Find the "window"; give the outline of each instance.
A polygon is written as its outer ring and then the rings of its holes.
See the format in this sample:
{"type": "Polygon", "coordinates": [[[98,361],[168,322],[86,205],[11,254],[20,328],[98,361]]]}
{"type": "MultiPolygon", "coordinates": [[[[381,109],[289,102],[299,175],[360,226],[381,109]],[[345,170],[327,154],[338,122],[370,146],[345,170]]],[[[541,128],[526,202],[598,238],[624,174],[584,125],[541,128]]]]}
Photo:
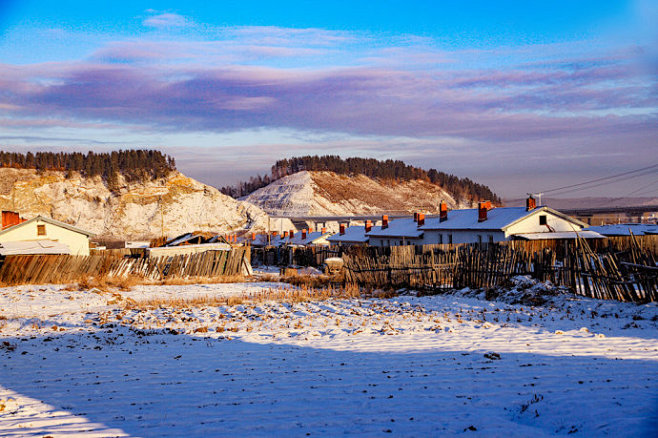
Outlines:
{"type": "Polygon", "coordinates": [[[439,234],[439,242],[437,243],[442,244],[443,244],[443,234],[439,234]]]}
{"type": "Polygon", "coordinates": [[[452,234],[448,234],[448,238],[449,242],[447,243],[452,244],[453,244],[453,236],[452,234]]]}
{"type": "Polygon", "coordinates": [[[401,247],[403,245],[403,241],[401,240],[399,244],[400,244],[401,247]]]}
{"type": "Polygon", "coordinates": [[[478,235],[477,237],[478,241],[478,244],[481,245],[482,245],[483,239],[482,240],[482,235],[478,235]]]}
{"type": "Polygon", "coordinates": [[[494,243],[494,239],[493,235],[488,235],[488,241],[491,245],[492,244],[494,243]]]}
{"type": "Polygon", "coordinates": [[[40,236],[45,236],[46,234],[46,232],[45,225],[37,225],[37,235],[40,236]]]}
{"type": "Polygon", "coordinates": [[[547,216],[545,215],[540,215],[539,218],[539,225],[547,225],[547,216]]]}

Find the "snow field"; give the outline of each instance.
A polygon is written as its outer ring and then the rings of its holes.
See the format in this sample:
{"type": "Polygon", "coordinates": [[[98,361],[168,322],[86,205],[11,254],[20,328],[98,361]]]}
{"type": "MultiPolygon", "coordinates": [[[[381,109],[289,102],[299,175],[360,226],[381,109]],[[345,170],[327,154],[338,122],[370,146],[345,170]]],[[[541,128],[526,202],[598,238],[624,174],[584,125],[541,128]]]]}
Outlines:
{"type": "Polygon", "coordinates": [[[331,300],[305,303],[259,302],[230,306],[187,307],[176,305],[129,309],[122,305],[129,299],[194,297],[239,295],[282,286],[273,282],[183,286],[140,286],[129,292],[72,291],[56,286],[0,289],[0,398],[0,436],[121,436],[240,435],[333,436],[339,434],[425,436],[475,434],[482,436],[545,436],[574,434],[584,436],[650,436],[656,427],[658,386],[658,310],[654,304],[640,306],[557,295],[541,308],[480,299],[471,291],[432,297],[401,296],[393,299],[331,300]]]}

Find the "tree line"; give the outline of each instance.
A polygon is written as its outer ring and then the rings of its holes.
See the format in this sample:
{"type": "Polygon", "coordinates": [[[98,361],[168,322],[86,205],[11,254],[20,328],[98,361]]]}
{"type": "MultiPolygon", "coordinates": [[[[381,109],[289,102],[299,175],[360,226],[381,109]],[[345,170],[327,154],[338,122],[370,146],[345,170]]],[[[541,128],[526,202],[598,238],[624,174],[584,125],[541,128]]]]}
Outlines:
{"type": "Polygon", "coordinates": [[[301,171],[330,171],[339,174],[352,175],[361,174],[371,178],[398,181],[405,181],[417,179],[425,180],[438,185],[452,194],[458,199],[465,199],[470,201],[489,200],[496,204],[501,205],[502,201],[488,186],[477,183],[468,178],[460,178],[454,175],[432,169],[426,170],[409,165],[399,160],[379,160],[371,158],[361,158],[355,157],[343,159],[338,156],[332,155],[319,156],[305,156],[279,160],[271,167],[271,175],[251,177],[248,181],[243,181],[233,186],[227,186],[220,189],[224,194],[235,197],[245,196],[260,188],[265,186],[282,177],[301,171]]]}
{"type": "Polygon", "coordinates": [[[119,173],[129,181],[140,181],[165,177],[172,171],[176,170],[175,159],[156,150],[123,150],[104,153],[95,153],[91,151],[86,153],[76,152],[30,152],[24,153],[0,151],[0,167],[27,169],[35,169],[39,172],[50,170],[67,172],[67,178],[73,172],[77,172],[86,177],[102,176],[111,188],[116,185],[119,173]]]}

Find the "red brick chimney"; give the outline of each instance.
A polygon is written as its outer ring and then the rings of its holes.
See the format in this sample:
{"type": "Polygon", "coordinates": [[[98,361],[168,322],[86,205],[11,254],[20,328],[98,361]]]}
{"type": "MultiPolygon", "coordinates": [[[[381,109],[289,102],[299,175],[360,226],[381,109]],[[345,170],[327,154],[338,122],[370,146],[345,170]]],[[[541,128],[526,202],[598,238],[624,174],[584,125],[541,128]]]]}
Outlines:
{"type": "Polygon", "coordinates": [[[307,237],[307,229],[303,229],[302,232],[302,240],[305,240],[307,237]]]}
{"type": "Polygon", "coordinates": [[[387,229],[389,224],[389,220],[388,215],[383,215],[382,218],[382,229],[387,229]]]}
{"type": "Polygon", "coordinates": [[[321,234],[323,235],[327,233],[327,229],[328,228],[324,227],[322,228],[321,229],[321,234]]]}
{"type": "Polygon", "coordinates": [[[483,222],[487,220],[487,214],[488,210],[492,207],[490,201],[486,201],[482,202],[478,202],[478,222],[483,222]]]}
{"type": "Polygon", "coordinates": [[[365,232],[367,233],[371,231],[372,229],[372,221],[370,220],[366,220],[365,225],[365,232]]]}
{"type": "Polygon", "coordinates": [[[443,222],[447,220],[448,218],[448,213],[447,204],[445,201],[441,201],[439,206],[440,214],[440,222],[443,222]]]}
{"type": "Polygon", "coordinates": [[[257,233],[253,232],[251,234],[251,239],[253,242],[256,238],[256,234],[257,233]]]}
{"type": "Polygon", "coordinates": [[[26,221],[21,218],[17,212],[9,211],[2,211],[2,230],[12,226],[17,225],[26,221]]]}
{"type": "Polygon", "coordinates": [[[341,223],[340,225],[339,223],[339,233],[340,235],[344,235],[345,233],[345,224],[341,223]]]}
{"type": "Polygon", "coordinates": [[[288,235],[288,231],[284,231],[283,234],[283,238],[286,238],[288,235]]]}
{"type": "Polygon", "coordinates": [[[529,196],[526,200],[526,210],[529,211],[530,211],[536,208],[536,200],[531,196],[529,196]]]}
{"type": "Polygon", "coordinates": [[[417,213],[417,226],[420,227],[424,225],[425,221],[425,217],[424,213],[417,213]]]}

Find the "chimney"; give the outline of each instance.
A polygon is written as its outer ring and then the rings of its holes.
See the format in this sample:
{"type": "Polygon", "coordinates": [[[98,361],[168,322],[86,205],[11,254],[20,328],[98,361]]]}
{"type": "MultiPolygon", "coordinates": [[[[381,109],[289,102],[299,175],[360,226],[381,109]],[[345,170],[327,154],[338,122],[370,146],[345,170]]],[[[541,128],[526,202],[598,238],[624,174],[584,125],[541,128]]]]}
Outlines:
{"type": "Polygon", "coordinates": [[[339,233],[340,235],[344,235],[345,233],[345,228],[346,230],[345,224],[341,223],[340,225],[339,223],[339,233]]]}
{"type": "Polygon", "coordinates": [[[256,233],[254,232],[252,232],[251,235],[251,240],[254,241],[255,241],[256,237],[256,233]]]}
{"type": "Polygon", "coordinates": [[[483,202],[479,202],[478,205],[478,222],[483,222],[487,220],[487,214],[488,210],[492,208],[491,203],[490,201],[485,201],[483,202]]]}
{"type": "Polygon", "coordinates": [[[307,237],[307,229],[303,229],[302,232],[302,240],[305,240],[307,237]]]}
{"type": "Polygon", "coordinates": [[[277,236],[278,232],[276,231],[272,231],[272,236],[277,236]]]}
{"type": "Polygon", "coordinates": [[[448,218],[448,213],[447,204],[445,201],[441,201],[439,206],[440,214],[440,222],[443,222],[447,220],[448,218]]]}
{"type": "Polygon", "coordinates": [[[289,235],[291,239],[294,238],[294,230],[290,230],[289,233],[289,235]]]}
{"type": "Polygon", "coordinates": [[[17,225],[25,221],[20,218],[18,213],[11,211],[2,211],[2,230],[12,226],[17,225]]]}
{"type": "Polygon", "coordinates": [[[420,227],[424,225],[425,221],[425,217],[424,213],[417,213],[417,223],[418,227],[420,227]]]}
{"type": "Polygon", "coordinates": [[[529,196],[526,200],[526,210],[529,211],[530,211],[536,208],[536,200],[531,196],[529,196]]]}
{"type": "Polygon", "coordinates": [[[414,222],[417,222],[418,220],[418,215],[420,215],[416,212],[414,212],[414,222]]]}
{"type": "Polygon", "coordinates": [[[388,215],[383,215],[382,218],[382,229],[387,229],[389,224],[389,220],[388,215]]]}
{"type": "Polygon", "coordinates": [[[328,228],[324,227],[322,228],[321,229],[321,234],[323,235],[327,233],[327,229],[328,228]]]}
{"type": "Polygon", "coordinates": [[[283,238],[286,238],[288,235],[288,231],[284,231],[283,234],[283,238]]]}
{"type": "Polygon", "coordinates": [[[371,231],[372,229],[372,221],[370,220],[366,220],[365,225],[365,232],[367,233],[371,231]]]}

